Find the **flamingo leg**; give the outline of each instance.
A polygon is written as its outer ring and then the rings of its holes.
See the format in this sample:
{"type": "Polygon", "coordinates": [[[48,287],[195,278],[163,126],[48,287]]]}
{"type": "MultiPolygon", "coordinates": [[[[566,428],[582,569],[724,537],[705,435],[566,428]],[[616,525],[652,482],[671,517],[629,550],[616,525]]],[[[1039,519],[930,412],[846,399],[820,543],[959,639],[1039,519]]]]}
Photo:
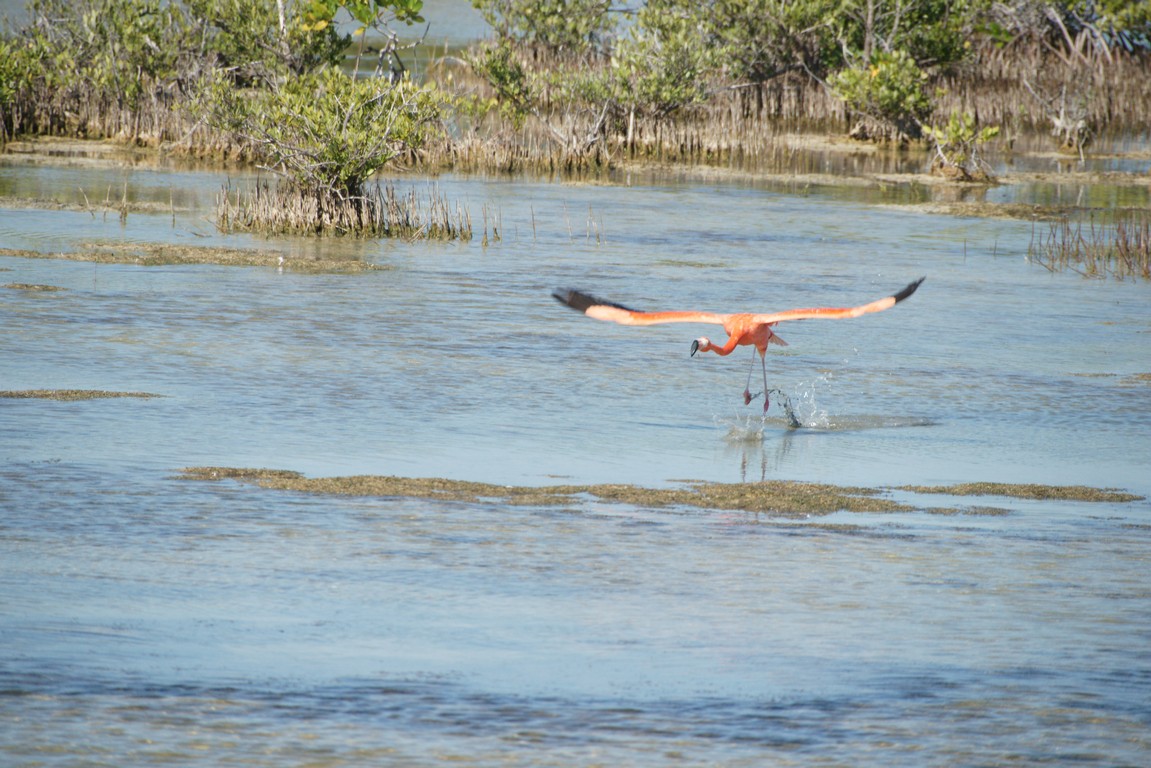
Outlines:
{"type": "Polygon", "coordinates": [[[764,413],[767,413],[769,406],[769,393],[766,372],[766,355],[764,351],[760,353],[763,378],[764,413]]]}
{"type": "MultiPolygon", "coordinates": [[[[753,347],[753,357],[751,366],[749,367],[747,379],[744,392],[743,394],[745,405],[748,405],[755,396],[750,393],[750,382],[754,367],[754,358],[756,350],[753,347]]],[[[766,381],[766,373],[764,373],[765,383],[766,381]]],[[[766,387],[764,391],[766,398],[766,387]]]]}
{"type": "Polygon", "coordinates": [[[751,365],[749,368],[745,389],[743,394],[745,405],[750,404],[751,400],[759,396],[760,393],[751,394],[750,389],[750,382],[754,369],[754,361],[755,353],[759,351],[763,381],[764,413],[768,411],[770,405],[766,372],[766,356],[765,352],[761,352],[757,349],[753,349],[753,357],[751,365]]]}

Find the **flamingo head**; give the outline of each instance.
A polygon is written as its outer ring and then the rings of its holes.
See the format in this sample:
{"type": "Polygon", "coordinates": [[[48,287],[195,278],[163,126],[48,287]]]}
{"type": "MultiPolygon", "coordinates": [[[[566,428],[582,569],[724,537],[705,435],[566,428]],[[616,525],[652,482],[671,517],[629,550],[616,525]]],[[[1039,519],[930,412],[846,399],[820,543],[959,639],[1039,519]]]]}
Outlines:
{"type": "Polygon", "coordinates": [[[708,351],[711,347],[711,343],[709,339],[705,337],[700,337],[692,342],[690,356],[694,356],[699,351],[708,351]]]}

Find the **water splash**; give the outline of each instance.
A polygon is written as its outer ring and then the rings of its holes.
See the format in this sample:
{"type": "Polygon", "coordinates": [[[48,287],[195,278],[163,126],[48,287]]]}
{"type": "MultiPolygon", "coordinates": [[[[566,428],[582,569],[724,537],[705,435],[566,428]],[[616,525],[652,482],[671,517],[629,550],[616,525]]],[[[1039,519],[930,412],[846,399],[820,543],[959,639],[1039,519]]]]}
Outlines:
{"type": "Polygon", "coordinates": [[[713,417],[717,426],[726,429],[725,439],[730,443],[762,443],[766,429],[783,427],[794,430],[804,427],[795,410],[788,395],[780,390],[773,389],[768,391],[775,414],[782,412],[782,417],[766,412],[762,413],[758,411],[734,416],[723,416],[717,415],[713,417]]]}
{"type": "Polygon", "coordinates": [[[772,389],[766,394],[773,398],[776,404],[782,408],[788,422],[788,426],[793,429],[803,428],[804,424],[798,417],[790,399],[787,394],[780,390],[776,389],[772,389]]]}
{"type": "Polygon", "coordinates": [[[856,415],[834,416],[819,403],[817,393],[831,382],[832,374],[826,373],[809,382],[801,383],[798,389],[789,393],[779,389],[767,390],[771,405],[767,413],[752,412],[734,416],[715,416],[714,420],[717,426],[726,430],[725,439],[729,444],[754,443],[762,442],[767,431],[779,429],[842,432],[875,429],[929,426],[935,423],[932,419],[895,415],[856,415]]]}
{"type": "Polygon", "coordinates": [[[816,376],[813,380],[799,383],[792,404],[805,428],[823,430],[834,428],[832,417],[828,410],[819,404],[817,394],[820,390],[830,390],[832,385],[833,373],[829,371],[816,376]]]}

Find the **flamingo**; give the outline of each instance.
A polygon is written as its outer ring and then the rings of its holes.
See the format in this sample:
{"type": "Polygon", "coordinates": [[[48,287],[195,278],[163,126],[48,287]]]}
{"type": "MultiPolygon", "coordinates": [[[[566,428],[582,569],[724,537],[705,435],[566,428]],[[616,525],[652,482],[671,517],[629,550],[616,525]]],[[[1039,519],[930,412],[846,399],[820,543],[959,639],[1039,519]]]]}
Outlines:
{"type": "MultiPolygon", "coordinates": [[[[706,337],[696,338],[691,345],[691,357],[698,352],[713,352],[721,356],[728,356],[737,346],[752,345],[759,354],[763,373],[764,391],[764,413],[768,410],[769,404],[765,357],[769,344],[787,346],[786,342],[775,333],[773,328],[778,322],[816,318],[831,319],[852,318],[889,309],[913,294],[926,278],[920,278],[894,294],[859,306],[847,308],[806,308],[766,314],[746,313],[725,314],[699,311],[673,311],[651,312],[639,311],[571,289],[557,289],[551,294],[557,301],[592,318],[628,325],[641,326],[668,323],[701,323],[722,325],[729,338],[722,345],[714,343],[706,337]]],[[[745,405],[749,404],[756,395],[750,394],[750,381],[754,366],[754,351],[743,396],[745,405]]]]}

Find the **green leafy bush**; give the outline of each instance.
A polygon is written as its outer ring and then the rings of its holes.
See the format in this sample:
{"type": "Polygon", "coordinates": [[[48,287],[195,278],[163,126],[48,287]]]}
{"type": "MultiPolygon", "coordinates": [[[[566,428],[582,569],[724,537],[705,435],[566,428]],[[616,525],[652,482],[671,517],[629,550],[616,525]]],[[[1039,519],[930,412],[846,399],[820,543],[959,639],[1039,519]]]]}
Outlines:
{"type": "Polygon", "coordinates": [[[539,45],[554,52],[582,53],[605,38],[614,27],[614,21],[609,14],[611,0],[472,0],[472,4],[503,40],[515,40],[539,45]]]}
{"type": "Polygon", "coordinates": [[[906,51],[899,50],[892,52],[876,52],[869,62],[841,70],[829,80],[834,91],[856,113],[886,125],[894,138],[918,138],[921,134],[921,122],[930,114],[931,104],[925,90],[927,76],[906,51]]]}
{"type": "Polygon", "coordinates": [[[283,85],[264,91],[241,92],[222,79],[217,79],[201,101],[205,116],[214,126],[240,137],[264,163],[265,167],[287,180],[291,186],[305,193],[338,200],[361,196],[367,179],[399,154],[420,148],[438,126],[444,100],[433,87],[418,87],[406,79],[394,84],[378,78],[354,79],[336,69],[289,78],[283,85]]]}
{"type": "Polygon", "coordinates": [[[528,115],[533,113],[535,106],[531,81],[528,73],[520,61],[516,58],[511,45],[506,39],[493,45],[482,46],[470,57],[469,61],[474,71],[484,79],[495,91],[495,102],[503,118],[511,123],[516,130],[522,127],[528,115]]]}
{"type": "Polygon", "coordinates": [[[833,23],[844,4],[837,0],[715,0],[698,7],[703,28],[707,30],[707,45],[712,51],[716,66],[738,81],[763,82],[785,72],[800,70],[821,73],[840,62],[840,48],[834,36],[835,28],[833,23]]]}
{"type": "Polygon", "coordinates": [[[834,29],[834,38],[841,50],[855,52],[868,62],[876,52],[904,50],[921,66],[941,66],[963,59],[967,49],[969,28],[978,12],[990,4],[983,0],[902,0],[895,2],[876,0],[842,0],[831,13],[831,23],[834,29]]]}
{"type": "Polygon", "coordinates": [[[697,21],[690,13],[679,12],[680,0],[649,0],[637,14],[635,23],[628,35],[619,42],[612,60],[612,82],[617,98],[630,110],[650,116],[661,117],[670,114],[687,105],[701,101],[706,97],[707,81],[712,62],[708,47],[700,42],[697,21]]]}
{"type": "Polygon", "coordinates": [[[174,78],[180,62],[181,44],[187,30],[187,20],[181,7],[158,0],[32,0],[28,11],[34,22],[25,38],[42,57],[36,63],[48,82],[64,87],[94,91],[134,105],[152,84],[174,78]]]}
{"type": "Polygon", "coordinates": [[[932,166],[933,173],[967,181],[989,181],[990,175],[981,155],[983,147],[1000,133],[999,126],[977,127],[975,116],[971,113],[951,114],[946,125],[941,127],[931,126],[923,128],[924,133],[934,146],[936,153],[932,166]]]}
{"type": "Polygon", "coordinates": [[[243,86],[257,84],[290,74],[299,74],[337,63],[349,42],[349,36],[339,34],[336,26],[331,24],[317,25],[309,14],[314,3],[307,5],[289,0],[281,6],[270,0],[185,0],[191,42],[203,40],[202,64],[205,68],[226,71],[236,83],[243,86]]]}

